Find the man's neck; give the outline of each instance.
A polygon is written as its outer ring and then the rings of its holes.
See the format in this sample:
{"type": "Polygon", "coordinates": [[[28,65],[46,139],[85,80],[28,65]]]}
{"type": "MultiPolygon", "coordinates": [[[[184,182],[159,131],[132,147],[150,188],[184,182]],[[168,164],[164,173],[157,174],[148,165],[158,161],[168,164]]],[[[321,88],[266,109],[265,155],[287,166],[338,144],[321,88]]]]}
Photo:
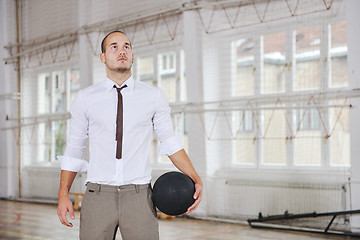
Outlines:
{"type": "Polygon", "coordinates": [[[120,86],[128,79],[130,78],[132,74],[131,75],[131,71],[129,71],[127,72],[121,73],[117,72],[113,73],[115,72],[107,72],[107,77],[111,80],[118,84],[120,86]]]}

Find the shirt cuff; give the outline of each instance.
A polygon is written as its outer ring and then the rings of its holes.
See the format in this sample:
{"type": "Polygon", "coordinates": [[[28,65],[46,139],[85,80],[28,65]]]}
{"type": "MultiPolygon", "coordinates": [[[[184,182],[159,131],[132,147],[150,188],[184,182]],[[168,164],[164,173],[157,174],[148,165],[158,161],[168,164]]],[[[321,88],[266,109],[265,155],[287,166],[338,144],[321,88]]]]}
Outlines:
{"type": "Polygon", "coordinates": [[[158,155],[165,155],[169,156],[183,149],[183,148],[182,144],[180,144],[176,136],[172,136],[174,137],[171,137],[165,141],[161,143],[158,149],[158,155]]]}
{"type": "Polygon", "coordinates": [[[88,162],[84,160],[76,158],[69,157],[63,156],[57,156],[57,158],[61,163],[61,170],[64,170],[74,172],[86,172],[87,170],[88,162]]]}

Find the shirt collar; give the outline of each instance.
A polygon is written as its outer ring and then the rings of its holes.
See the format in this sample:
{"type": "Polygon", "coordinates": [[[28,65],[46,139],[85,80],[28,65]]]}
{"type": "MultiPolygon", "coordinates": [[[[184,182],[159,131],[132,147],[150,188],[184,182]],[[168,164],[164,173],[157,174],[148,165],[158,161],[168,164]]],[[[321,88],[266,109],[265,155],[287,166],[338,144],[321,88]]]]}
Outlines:
{"type": "Polygon", "coordinates": [[[132,75],[120,86],[116,83],[107,77],[106,76],[105,85],[108,92],[113,91],[113,87],[115,84],[118,88],[122,86],[127,85],[127,87],[122,90],[122,92],[124,91],[128,92],[132,94],[133,93],[135,84],[134,83],[134,79],[132,75]]]}

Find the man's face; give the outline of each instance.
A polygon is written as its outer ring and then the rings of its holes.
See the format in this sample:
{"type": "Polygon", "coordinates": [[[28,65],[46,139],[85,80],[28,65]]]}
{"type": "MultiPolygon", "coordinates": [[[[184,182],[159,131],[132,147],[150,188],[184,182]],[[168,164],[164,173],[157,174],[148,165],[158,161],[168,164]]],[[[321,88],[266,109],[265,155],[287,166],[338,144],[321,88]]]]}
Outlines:
{"type": "Polygon", "coordinates": [[[131,71],[132,64],[134,60],[134,56],[132,50],[130,42],[126,35],[122,33],[116,32],[111,34],[105,39],[104,44],[104,52],[100,56],[101,60],[106,66],[108,70],[124,73],[125,72],[131,71]]]}

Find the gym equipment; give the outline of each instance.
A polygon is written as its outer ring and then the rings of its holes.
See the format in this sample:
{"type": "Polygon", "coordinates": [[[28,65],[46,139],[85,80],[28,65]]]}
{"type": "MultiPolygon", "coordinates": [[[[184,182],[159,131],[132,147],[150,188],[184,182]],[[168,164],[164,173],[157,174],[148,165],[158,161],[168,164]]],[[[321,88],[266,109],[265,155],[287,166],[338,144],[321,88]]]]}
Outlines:
{"type": "Polygon", "coordinates": [[[172,216],[184,214],[190,206],[194,203],[195,199],[193,197],[195,190],[195,185],[191,178],[184,174],[180,172],[171,171],[164,174],[159,177],[154,184],[153,189],[153,201],[156,207],[162,212],[168,215],[172,215],[172,216]]]}
{"type": "Polygon", "coordinates": [[[247,219],[249,226],[256,228],[262,228],[284,230],[289,230],[316,233],[330,234],[347,236],[354,237],[360,237],[360,233],[356,232],[342,231],[338,230],[334,231],[335,230],[330,230],[330,227],[337,216],[345,215],[360,214],[360,209],[356,210],[352,210],[331,212],[317,213],[316,212],[299,214],[291,214],[287,211],[282,215],[275,215],[263,217],[261,211],[257,219],[247,219]],[[332,216],[331,220],[327,226],[324,230],[312,228],[305,228],[290,226],[279,225],[271,222],[275,221],[296,219],[303,218],[309,218],[324,217],[327,216],[332,216]]]}

